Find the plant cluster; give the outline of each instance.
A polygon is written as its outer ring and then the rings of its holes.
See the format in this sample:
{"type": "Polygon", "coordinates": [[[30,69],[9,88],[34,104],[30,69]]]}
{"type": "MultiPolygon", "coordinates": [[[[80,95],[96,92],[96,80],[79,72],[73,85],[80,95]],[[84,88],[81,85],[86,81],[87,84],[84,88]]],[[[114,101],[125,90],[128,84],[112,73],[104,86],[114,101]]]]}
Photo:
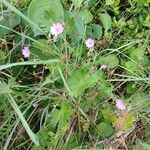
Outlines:
{"type": "Polygon", "coordinates": [[[46,0],[0,0],[0,148],[5,150],[9,149],[22,150],[46,150],[50,149],[54,150],[105,149],[133,149],[150,150],[150,118],[149,114],[150,110],[150,27],[150,0],[46,0]]]}

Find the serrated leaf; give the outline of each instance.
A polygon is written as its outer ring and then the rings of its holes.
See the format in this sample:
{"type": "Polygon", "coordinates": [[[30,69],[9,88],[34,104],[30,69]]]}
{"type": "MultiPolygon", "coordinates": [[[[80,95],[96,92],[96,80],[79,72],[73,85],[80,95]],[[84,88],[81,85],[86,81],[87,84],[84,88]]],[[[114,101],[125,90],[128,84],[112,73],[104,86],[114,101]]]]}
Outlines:
{"type": "Polygon", "coordinates": [[[127,73],[131,74],[132,72],[135,73],[142,75],[143,73],[142,69],[139,65],[132,61],[127,61],[126,63],[125,61],[125,66],[127,69],[127,73]]]}
{"type": "Polygon", "coordinates": [[[103,79],[103,80],[100,81],[100,84],[99,88],[101,92],[102,94],[103,92],[102,96],[108,98],[110,98],[112,96],[113,86],[107,81],[103,79]]]}
{"type": "MultiPolygon", "coordinates": [[[[28,11],[29,17],[30,19],[45,31],[45,33],[48,33],[49,31],[50,24],[57,22],[63,22],[64,16],[64,12],[63,7],[60,0],[34,0],[30,3],[28,11]]],[[[40,35],[44,34],[38,31],[33,27],[32,26],[33,31],[35,35],[35,36],[40,35]]]]}
{"type": "Polygon", "coordinates": [[[81,96],[83,94],[86,89],[92,86],[102,78],[103,74],[99,72],[96,72],[91,75],[89,75],[87,71],[85,70],[87,69],[81,69],[73,72],[68,80],[68,82],[67,82],[69,87],[71,91],[73,96],[76,97],[81,96]]]}
{"type": "Polygon", "coordinates": [[[102,23],[105,30],[105,31],[109,31],[107,30],[111,29],[112,24],[112,20],[110,16],[111,15],[109,15],[106,13],[100,13],[99,17],[100,15],[100,19],[102,23]]]}
{"type": "Polygon", "coordinates": [[[93,19],[93,15],[92,14],[88,9],[85,9],[81,11],[80,14],[85,24],[86,24],[90,23],[93,19]]]}
{"type": "Polygon", "coordinates": [[[106,56],[105,56],[101,58],[100,57],[101,64],[105,64],[108,65],[109,68],[114,68],[118,66],[119,62],[118,58],[113,54],[111,54],[106,56]]]}
{"type": "Polygon", "coordinates": [[[130,52],[130,57],[136,60],[142,61],[144,59],[144,55],[145,49],[146,48],[143,47],[135,49],[130,52]]]}
{"type": "Polygon", "coordinates": [[[107,137],[111,136],[113,132],[113,128],[112,127],[109,123],[105,122],[101,122],[98,126],[98,128],[100,132],[103,137],[107,137]]]}
{"type": "Polygon", "coordinates": [[[87,80],[88,76],[86,72],[86,70],[82,69],[79,70],[74,72],[73,72],[68,80],[68,82],[67,82],[70,89],[73,95],[73,96],[77,97],[81,95],[84,91],[86,89],[86,85],[85,81],[87,80]]]}

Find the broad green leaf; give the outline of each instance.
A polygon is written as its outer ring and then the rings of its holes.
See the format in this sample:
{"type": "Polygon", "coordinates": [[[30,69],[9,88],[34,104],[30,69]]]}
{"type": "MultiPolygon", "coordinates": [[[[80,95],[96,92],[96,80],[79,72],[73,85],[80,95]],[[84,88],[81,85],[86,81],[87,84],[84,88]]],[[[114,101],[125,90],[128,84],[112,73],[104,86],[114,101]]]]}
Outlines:
{"type": "MultiPolygon", "coordinates": [[[[0,21],[0,24],[11,29],[12,29],[19,24],[21,20],[20,16],[19,16],[16,14],[12,12],[7,12],[9,13],[4,13],[3,18],[4,19],[0,21]]],[[[11,31],[3,28],[0,28],[0,37],[3,36],[4,36],[10,32],[11,31]]]]}
{"type": "Polygon", "coordinates": [[[105,64],[108,65],[109,68],[114,68],[118,66],[119,62],[118,58],[113,54],[109,54],[111,55],[104,56],[101,58],[100,59],[101,64],[105,64]]]}
{"type": "Polygon", "coordinates": [[[85,89],[86,89],[92,86],[102,78],[103,74],[100,72],[96,72],[91,75],[89,75],[86,69],[81,69],[73,72],[72,73],[69,79],[68,80],[68,85],[71,91],[73,96],[76,97],[80,96],[84,93],[85,89]]]}
{"type": "Polygon", "coordinates": [[[113,132],[113,128],[112,127],[109,123],[105,122],[101,122],[98,126],[98,128],[100,132],[103,137],[107,137],[111,136],[113,132]]]}
{"type": "Polygon", "coordinates": [[[80,41],[82,38],[85,32],[85,28],[84,23],[80,14],[77,14],[73,12],[66,12],[68,18],[67,21],[68,22],[67,27],[68,32],[65,34],[68,34],[70,36],[71,40],[74,44],[80,41]]]}
{"type": "Polygon", "coordinates": [[[129,129],[134,127],[134,121],[135,119],[133,115],[129,114],[128,114],[125,119],[123,126],[123,130],[125,130],[125,131],[129,129]]]}
{"type": "Polygon", "coordinates": [[[40,58],[42,60],[48,60],[54,58],[53,53],[54,47],[53,49],[52,45],[49,45],[47,41],[43,39],[39,39],[38,41],[37,39],[38,43],[36,42],[35,42],[31,45],[33,45],[33,49],[32,47],[31,50],[32,54],[36,55],[36,57],[40,58]]]}
{"type": "Polygon", "coordinates": [[[102,80],[100,80],[100,84],[99,88],[102,94],[102,96],[100,97],[105,98],[110,98],[112,95],[113,87],[109,82],[104,79],[102,80]]]}
{"type": "Polygon", "coordinates": [[[55,108],[53,110],[51,116],[50,123],[54,129],[57,125],[58,123],[58,132],[64,127],[69,125],[70,117],[71,117],[73,113],[73,109],[70,104],[71,103],[65,102],[63,102],[60,110],[59,110],[55,108]]]}
{"type": "Polygon", "coordinates": [[[145,48],[144,47],[140,47],[142,48],[132,49],[132,51],[130,53],[130,57],[136,60],[142,61],[144,58],[145,48]]]}
{"type": "Polygon", "coordinates": [[[73,4],[74,4],[75,8],[79,8],[81,5],[83,1],[84,0],[72,0],[73,4]]]}
{"type": "Polygon", "coordinates": [[[106,13],[101,13],[99,14],[100,18],[100,19],[102,23],[105,30],[105,31],[109,31],[107,30],[111,29],[112,24],[112,20],[110,16],[111,15],[109,15],[106,13]]]}
{"type": "Polygon", "coordinates": [[[110,109],[108,105],[105,106],[107,107],[103,110],[102,111],[102,115],[104,119],[108,122],[112,124],[118,119],[117,117],[111,109],[111,106],[110,109]]]}
{"type": "Polygon", "coordinates": [[[85,24],[86,24],[90,23],[93,19],[93,15],[92,14],[88,9],[85,9],[81,11],[80,14],[85,24]]]}
{"type": "Polygon", "coordinates": [[[73,72],[68,80],[68,85],[71,91],[73,96],[77,97],[81,95],[85,90],[87,88],[86,83],[87,78],[88,80],[88,75],[86,71],[87,70],[81,69],[80,70],[73,72]]]}
{"type": "Polygon", "coordinates": [[[53,128],[55,128],[60,119],[60,110],[59,110],[55,108],[52,110],[50,123],[53,128]]]}
{"type": "MultiPolygon", "coordinates": [[[[29,15],[29,18],[36,24],[46,32],[44,33],[48,33],[49,32],[49,28],[52,23],[59,22],[63,22],[64,18],[64,12],[63,7],[60,0],[34,0],[30,3],[28,11],[29,15]]],[[[39,35],[43,34],[42,33],[35,29],[34,26],[32,28],[35,35],[35,36],[39,35]]]]}
{"type": "Polygon", "coordinates": [[[143,74],[143,70],[142,69],[139,65],[132,61],[126,61],[125,64],[125,66],[127,70],[126,69],[127,73],[132,74],[130,73],[135,73],[141,75],[143,74]]]}
{"type": "Polygon", "coordinates": [[[103,30],[102,32],[102,27],[100,25],[96,24],[92,24],[93,38],[96,39],[100,39],[102,36],[103,30]]]}
{"type": "Polygon", "coordinates": [[[114,4],[114,0],[106,0],[106,5],[110,5],[114,4]]]}
{"type": "Polygon", "coordinates": [[[70,121],[72,114],[73,116],[73,110],[74,112],[73,108],[72,108],[70,103],[66,101],[67,102],[63,102],[60,112],[60,118],[58,128],[58,130],[61,130],[63,127],[68,126],[69,126],[70,121]]]}

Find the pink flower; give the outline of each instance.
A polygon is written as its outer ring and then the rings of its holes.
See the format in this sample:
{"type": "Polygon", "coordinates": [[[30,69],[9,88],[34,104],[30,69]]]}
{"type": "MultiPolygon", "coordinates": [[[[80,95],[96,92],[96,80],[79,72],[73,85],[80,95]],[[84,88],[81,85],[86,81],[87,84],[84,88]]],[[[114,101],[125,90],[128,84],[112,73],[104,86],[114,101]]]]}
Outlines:
{"type": "Polygon", "coordinates": [[[86,40],[85,43],[86,47],[89,48],[94,48],[95,42],[93,39],[90,38],[86,40]]]}
{"type": "Polygon", "coordinates": [[[51,34],[55,36],[56,37],[62,33],[63,33],[64,29],[64,28],[63,24],[59,23],[55,23],[57,24],[53,24],[50,29],[51,34]]]}
{"type": "Polygon", "coordinates": [[[121,110],[126,110],[126,107],[122,100],[117,100],[116,103],[116,107],[121,110]]]}
{"type": "Polygon", "coordinates": [[[109,67],[107,65],[103,64],[102,66],[101,64],[100,70],[105,70],[109,67]]]}
{"type": "Polygon", "coordinates": [[[22,50],[22,54],[24,57],[25,58],[29,58],[30,56],[30,52],[29,47],[24,47],[22,50]]]}

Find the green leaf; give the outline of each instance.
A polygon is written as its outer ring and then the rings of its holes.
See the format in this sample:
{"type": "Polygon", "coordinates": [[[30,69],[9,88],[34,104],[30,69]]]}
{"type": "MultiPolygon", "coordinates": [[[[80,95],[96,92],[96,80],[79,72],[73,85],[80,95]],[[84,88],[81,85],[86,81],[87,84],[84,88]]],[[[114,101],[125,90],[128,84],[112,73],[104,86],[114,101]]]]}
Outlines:
{"type": "MultiPolygon", "coordinates": [[[[4,26],[12,29],[19,24],[21,20],[20,16],[19,16],[12,12],[7,12],[9,13],[4,13],[3,18],[4,19],[0,21],[0,24],[4,26]]],[[[10,32],[11,31],[3,28],[0,28],[0,36],[4,36],[10,32]]]]}
{"type": "Polygon", "coordinates": [[[109,123],[105,122],[101,122],[98,126],[98,128],[100,132],[103,137],[107,137],[111,136],[113,132],[113,128],[112,127],[109,123]]]}
{"type": "Polygon", "coordinates": [[[31,48],[32,55],[33,53],[35,55],[42,60],[48,60],[54,58],[54,54],[53,56],[54,52],[53,54],[54,47],[51,46],[53,45],[49,45],[47,41],[44,39],[41,39],[37,40],[37,42],[33,42],[33,48],[31,48]]]}
{"type": "Polygon", "coordinates": [[[5,59],[6,55],[4,51],[0,50],[0,60],[4,60],[5,59]]]}
{"type": "Polygon", "coordinates": [[[114,0],[106,0],[106,5],[110,5],[114,4],[114,0]]]}
{"type": "Polygon", "coordinates": [[[1,93],[5,94],[12,93],[13,92],[10,87],[10,86],[5,83],[6,82],[0,81],[0,95],[1,93]]]}
{"type": "Polygon", "coordinates": [[[60,119],[60,110],[59,110],[55,108],[52,110],[51,116],[51,120],[50,121],[52,122],[50,122],[53,128],[55,128],[60,119]]]}
{"type": "Polygon", "coordinates": [[[102,94],[101,98],[111,98],[113,89],[113,87],[109,82],[104,79],[100,81],[100,85],[99,88],[102,94]]]}
{"type": "Polygon", "coordinates": [[[134,127],[134,121],[135,119],[133,115],[129,114],[128,114],[125,119],[123,126],[123,130],[125,130],[125,131],[129,129],[134,127]]]}
{"type": "Polygon", "coordinates": [[[74,110],[73,109],[70,104],[70,103],[66,101],[67,102],[63,102],[60,113],[60,119],[58,127],[58,130],[61,130],[63,127],[68,126],[69,126],[70,120],[74,110]]]}
{"type": "Polygon", "coordinates": [[[111,54],[106,56],[105,56],[101,58],[100,57],[101,64],[105,64],[108,65],[109,68],[114,68],[118,66],[119,62],[118,58],[113,54],[111,54]]]}
{"type": "Polygon", "coordinates": [[[149,27],[150,25],[150,14],[148,14],[146,18],[143,22],[143,25],[149,27]]]}
{"type": "Polygon", "coordinates": [[[137,60],[142,61],[144,58],[145,48],[144,47],[140,47],[136,49],[132,49],[130,53],[130,57],[134,59],[135,60],[137,60]]]}
{"type": "Polygon", "coordinates": [[[68,22],[67,27],[67,35],[69,35],[71,39],[71,42],[72,40],[74,44],[75,43],[79,42],[82,38],[84,34],[85,30],[85,28],[84,23],[80,14],[77,14],[73,12],[66,12],[67,22],[68,22]]]}
{"type": "Polygon", "coordinates": [[[51,124],[54,129],[58,123],[58,131],[62,130],[62,128],[69,125],[70,124],[68,124],[73,113],[73,109],[70,104],[71,103],[65,102],[63,102],[60,110],[59,110],[55,108],[53,110],[51,115],[50,124],[51,124]]]}
{"type": "Polygon", "coordinates": [[[84,0],[72,0],[73,4],[74,4],[75,8],[79,8],[81,5],[83,1],[84,0]]]}
{"type": "Polygon", "coordinates": [[[142,75],[142,68],[140,68],[140,66],[134,62],[132,61],[127,61],[125,62],[125,66],[127,69],[127,73],[131,74],[132,72],[135,73],[142,75]]]}
{"type": "Polygon", "coordinates": [[[94,85],[95,85],[96,82],[102,78],[103,73],[99,72],[96,72],[91,75],[89,75],[86,69],[81,69],[73,72],[72,73],[70,77],[67,82],[69,87],[71,91],[73,96],[76,97],[80,96],[84,93],[85,89],[86,89],[94,85]]]}
{"type": "MultiPolygon", "coordinates": [[[[48,33],[49,32],[49,28],[50,24],[54,23],[55,22],[63,22],[64,18],[64,12],[63,7],[60,0],[34,0],[30,3],[28,11],[29,15],[29,18],[36,24],[46,32],[44,33],[48,33]]],[[[40,35],[44,34],[40,32],[34,28],[34,25],[32,28],[35,35],[35,36],[40,35]]]]}
{"type": "Polygon", "coordinates": [[[143,150],[149,150],[150,148],[150,144],[146,143],[141,143],[143,148],[143,150]]]}
{"type": "Polygon", "coordinates": [[[88,9],[85,9],[81,11],[80,14],[81,15],[84,22],[86,24],[90,23],[93,19],[93,15],[92,14],[88,9]]]}
{"type": "Polygon", "coordinates": [[[102,27],[100,25],[96,24],[92,24],[93,38],[96,39],[100,39],[102,36],[103,31],[102,33],[102,27]]]}
{"type": "Polygon", "coordinates": [[[107,30],[111,29],[112,24],[112,20],[110,16],[111,15],[109,15],[106,13],[100,13],[99,17],[100,15],[100,19],[102,23],[105,30],[105,31],[109,31],[107,30]]]}
{"type": "Polygon", "coordinates": [[[67,82],[68,82],[68,85],[71,91],[73,96],[77,97],[81,95],[83,93],[87,86],[86,85],[85,81],[87,80],[88,76],[86,70],[82,69],[79,70],[74,72],[73,72],[67,82]]]}

